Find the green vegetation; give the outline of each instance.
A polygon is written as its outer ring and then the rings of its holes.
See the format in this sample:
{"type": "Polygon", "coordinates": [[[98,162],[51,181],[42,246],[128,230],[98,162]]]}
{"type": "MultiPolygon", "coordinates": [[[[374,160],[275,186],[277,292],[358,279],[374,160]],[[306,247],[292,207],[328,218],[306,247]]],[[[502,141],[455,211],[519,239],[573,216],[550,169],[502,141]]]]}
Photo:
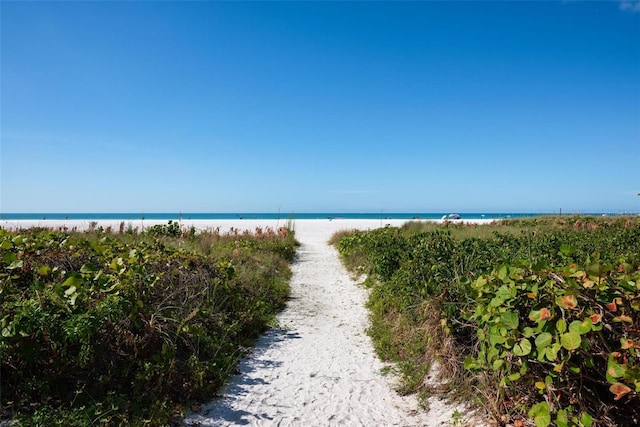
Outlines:
{"type": "Polygon", "coordinates": [[[333,239],[347,266],[356,272],[369,274],[366,284],[370,286],[371,333],[378,353],[383,359],[395,362],[404,380],[402,392],[427,394],[434,391],[424,379],[434,361],[438,361],[440,374],[447,379],[451,397],[471,401],[482,407],[500,424],[524,425],[527,417],[538,426],[623,426],[640,424],[640,219],[631,217],[601,218],[572,216],[513,220],[482,226],[447,223],[443,225],[411,223],[402,228],[385,228],[371,231],[342,233],[333,239]]]}
{"type": "Polygon", "coordinates": [[[181,414],[183,405],[212,397],[233,371],[239,358],[284,306],[288,293],[289,263],[295,255],[296,245],[292,228],[256,229],[253,233],[236,230],[224,235],[217,230],[198,232],[194,229],[184,230],[176,222],[155,226],[141,233],[122,224],[117,234],[93,226],[85,233],[32,229],[11,232],[0,229],[0,301],[1,419],[19,420],[22,425],[168,425],[173,417],[181,414]]]}

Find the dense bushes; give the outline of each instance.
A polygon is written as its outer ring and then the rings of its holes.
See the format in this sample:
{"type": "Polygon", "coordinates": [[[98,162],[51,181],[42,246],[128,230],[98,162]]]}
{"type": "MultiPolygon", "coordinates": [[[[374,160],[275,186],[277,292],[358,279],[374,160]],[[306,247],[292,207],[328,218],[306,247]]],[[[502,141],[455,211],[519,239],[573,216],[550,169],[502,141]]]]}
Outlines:
{"type": "Polygon", "coordinates": [[[14,233],[0,230],[1,380],[3,416],[20,418],[25,425],[152,424],[167,424],[172,414],[180,411],[180,404],[212,396],[234,369],[238,358],[254,337],[263,330],[284,305],[288,293],[289,263],[295,252],[295,242],[289,230],[258,230],[254,233],[235,232],[224,236],[215,231],[197,233],[193,230],[184,232],[173,224],[151,228],[146,233],[107,234],[98,229],[83,235],[32,229],[14,233]]]}
{"type": "Polygon", "coordinates": [[[381,357],[398,363],[405,378],[405,392],[425,390],[423,378],[433,358],[440,358],[443,372],[452,378],[451,384],[468,397],[481,395],[484,404],[499,422],[523,422],[521,417],[528,415],[539,425],[636,425],[640,416],[640,287],[640,226],[637,219],[539,218],[530,223],[519,221],[513,225],[487,226],[501,232],[487,233],[487,228],[450,224],[424,232],[415,223],[401,229],[390,228],[344,234],[336,245],[345,260],[358,259],[362,271],[370,274],[368,281],[372,288],[369,304],[372,314],[370,332],[381,357]],[[440,315],[428,315],[427,310],[436,310],[440,315]]]}

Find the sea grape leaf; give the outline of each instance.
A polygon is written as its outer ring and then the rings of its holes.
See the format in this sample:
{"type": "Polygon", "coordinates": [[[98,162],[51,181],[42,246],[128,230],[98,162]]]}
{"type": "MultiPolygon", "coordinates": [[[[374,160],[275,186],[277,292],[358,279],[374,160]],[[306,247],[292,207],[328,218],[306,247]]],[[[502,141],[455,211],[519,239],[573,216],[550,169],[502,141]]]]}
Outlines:
{"type": "Polygon", "coordinates": [[[591,426],[593,422],[593,417],[587,412],[583,412],[580,417],[580,423],[585,427],[591,427],[591,426]]]}
{"type": "Polygon", "coordinates": [[[85,274],[92,273],[98,270],[98,269],[95,265],[91,264],[83,264],[80,270],[80,272],[85,274]]]}
{"type": "Polygon", "coordinates": [[[536,322],[540,322],[551,317],[551,313],[549,309],[547,308],[543,308],[539,310],[532,310],[529,315],[529,319],[536,322]]]}
{"type": "Polygon", "coordinates": [[[610,354],[608,360],[606,375],[608,381],[614,383],[616,378],[620,378],[624,376],[627,370],[626,365],[618,363],[615,358],[614,354],[610,354]]]}
{"type": "Polygon", "coordinates": [[[16,256],[13,252],[7,252],[3,254],[2,260],[4,263],[9,264],[16,260],[17,257],[16,256]]]}
{"type": "Polygon", "coordinates": [[[618,400],[633,390],[629,387],[623,384],[619,383],[615,383],[610,386],[609,390],[615,395],[614,400],[618,400]]]}
{"type": "Polygon", "coordinates": [[[568,417],[566,409],[560,409],[562,410],[558,410],[556,417],[556,426],[559,427],[568,427],[569,423],[568,417]]]}
{"type": "Polygon", "coordinates": [[[513,349],[513,353],[518,356],[524,356],[528,355],[531,351],[532,347],[530,342],[528,339],[524,338],[519,341],[514,345],[513,349]]]}
{"type": "Polygon", "coordinates": [[[563,308],[568,309],[573,309],[577,307],[578,303],[577,298],[573,295],[565,295],[563,296],[557,297],[555,301],[557,305],[563,308]]]}
{"type": "Polygon", "coordinates": [[[62,284],[63,287],[70,287],[74,286],[79,285],[83,282],[82,281],[81,279],[77,277],[72,275],[73,276],[68,277],[62,284]]]}
{"type": "Polygon", "coordinates": [[[550,333],[546,332],[543,332],[536,337],[535,342],[536,347],[539,348],[543,348],[548,346],[552,343],[553,337],[550,333]]]}
{"type": "Polygon", "coordinates": [[[549,347],[548,346],[545,350],[545,355],[548,361],[556,361],[558,356],[558,352],[560,351],[561,347],[560,343],[556,342],[554,344],[549,347]]]}
{"type": "Polygon", "coordinates": [[[569,331],[578,333],[578,334],[582,335],[591,331],[592,323],[591,319],[587,318],[582,321],[576,320],[572,322],[569,326],[569,331]]]}
{"type": "Polygon", "coordinates": [[[551,422],[551,417],[550,410],[549,406],[547,402],[541,402],[532,406],[528,414],[532,419],[533,417],[536,427],[547,427],[551,422]]]}
{"type": "Polygon", "coordinates": [[[43,265],[38,268],[38,274],[42,276],[48,276],[52,271],[52,270],[49,266],[43,265]]]}
{"type": "Polygon", "coordinates": [[[581,342],[581,338],[579,334],[575,332],[568,332],[561,335],[561,344],[565,349],[570,350],[575,350],[580,346],[581,342]]]}
{"type": "Polygon", "coordinates": [[[562,334],[562,333],[566,332],[567,326],[566,321],[563,319],[559,319],[556,323],[556,328],[558,332],[562,334]]]}
{"type": "Polygon", "coordinates": [[[634,343],[633,340],[626,338],[621,338],[620,341],[621,345],[621,349],[628,349],[634,347],[634,343]]]}
{"type": "Polygon", "coordinates": [[[501,317],[501,322],[509,329],[514,330],[518,328],[519,324],[519,317],[516,313],[508,311],[504,313],[503,313],[501,317]]]}
{"type": "Polygon", "coordinates": [[[6,267],[8,270],[12,270],[20,268],[24,267],[23,266],[23,260],[14,260],[10,265],[6,267]]]}

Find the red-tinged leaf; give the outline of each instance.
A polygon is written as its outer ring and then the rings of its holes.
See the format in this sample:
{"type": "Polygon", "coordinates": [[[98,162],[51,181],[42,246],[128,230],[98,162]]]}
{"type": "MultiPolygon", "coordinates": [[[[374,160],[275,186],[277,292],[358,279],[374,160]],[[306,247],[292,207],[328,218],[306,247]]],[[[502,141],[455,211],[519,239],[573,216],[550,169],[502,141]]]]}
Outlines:
{"type": "Polygon", "coordinates": [[[614,302],[606,304],[606,306],[610,311],[615,312],[617,311],[617,306],[614,302]]]}
{"type": "Polygon", "coordinates": [[[551,313],[549,309],[545,308],[540,309],[542,310],[532,310],[529,315],[529,319],[536,322],[540,322],[551,317],[551,313]]]}
{"type": "Polygon", "coordinates": [[[551,313],[549,309],[545,308],[542,308],[540,311],[540,319],[543,320],[547,319],[551,317],[551,313]]]}
{"type": "Polygon", "coordinates": [[[594,281],[587,279],[586,278],[583,282],[582,286],[585,288],[589,289],[594,287],[595,283],[594,281]]]}
{"type": "Polygon", "coordinates": [[[619,383],[614,383],[614,384],[610,386],[609,390],[615,395],[614,400],[618,400],[620,399],[627,394],[632,391],[629,387],[623,384],[619,383]]]}
{"type": "Polygon", "coordinates": [[[579,279],[584,279],[586,277],[586,273],[583,271],[577,271],[571,275],[571,277],[575,277],[579,279]]]}
{"type": "Polygon", "coordinates": [[[633,340],[625,338],[621,338],[620,340],[621,344],[621,349],[628,349],[634,347],[634,345],[633,340]]]}
{"type": "Polygon", "coordinates": [[[621,315],[613,318],[613,321],[616,322],[622,322],[633,323],[633,321],[630,316],[625,315],[621,315]]]}
{"type": "Polygon", "coordinates": [[[576,297],[573,295],[567,295],[556,298],[556,304],[561,307],[567,309],[573,309],[577,307],[578,303],[576,297]]]}
{"type": "Polygon", "coordinates": [[[602,316],[599,314],[593,314],[589,317],[594,325],[600,322],[602,316]]]}
{"type": "Polygon", "coordinates": [[[607,373],[607,375],[613,378],[620,378],[624,376],[627,371],[627,369],[626,365],[620,364],[613,360],[608,362],[607,373]]]}

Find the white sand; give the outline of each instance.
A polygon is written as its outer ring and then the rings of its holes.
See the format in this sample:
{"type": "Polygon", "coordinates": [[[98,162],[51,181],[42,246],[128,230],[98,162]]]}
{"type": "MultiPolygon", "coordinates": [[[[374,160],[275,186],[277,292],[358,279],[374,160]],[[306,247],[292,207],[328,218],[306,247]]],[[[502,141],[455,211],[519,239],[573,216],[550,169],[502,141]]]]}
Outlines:
{"type": "MultiPolygon", "coordinates": [[[[259,339],[251,354],[240,362],[238,375],[233,376],[223,391],[223,396],[205,405],[196,413],[189,414],[184,422],[194,426],[227,426],[240,425],[263,426],[443,426],[452,424],[455,409],[465,415],[464,408],[448,405],[436,397],[429,399],[429,412],[420,409],[414,396],[401,397],[393,391],[393,380],[380,374],[383,365],[375,355],[371,340],[365,333],[368,323],[368,314],[364,306],[367,296],[366,290],[354,282],[342,265],[335,250],[326,243],[335,231],[346,229],[371,229],[386,225],[401,226],[405,220],[296,220],[295,225],[296,237],[301,243],[297,259],[292,267],[291,298],[285,310],[278,316],[279,328],[272,329],[259,339]]],[[[213,220],[209,221],[182,221],[183,226],[202,228],[238,229],[283,225],[283,221],[267,220],[213,220]]],[[[89,221],[18,221],[8,224],[6,220],[2,227],[23,226],[62,226],[86,228],[89,221]]],[[[99,225],[117,227],[120,221],[99,221],[99,225]]],[[[145,221],[145,227],[167,221],[145,221]]],[[[134,227],[141,225],[137,222],[131,222],[134,227]]]]}

